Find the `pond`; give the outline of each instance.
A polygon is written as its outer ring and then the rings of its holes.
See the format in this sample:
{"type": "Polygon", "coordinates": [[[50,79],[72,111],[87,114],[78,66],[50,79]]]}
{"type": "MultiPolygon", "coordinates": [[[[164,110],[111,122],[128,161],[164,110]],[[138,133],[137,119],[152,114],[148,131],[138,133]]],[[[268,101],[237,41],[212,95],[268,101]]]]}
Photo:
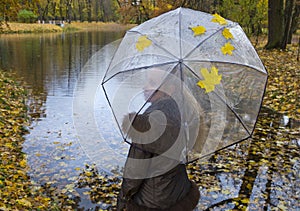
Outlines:
{"type": "MultiPolygon", "coordinates": [[[[97,208],[108,209],[115,205],[115,196],[116,189],[108,184],[119,184],[120,180],[108,178],[106,183],[99,179],[112,175],[109,170],[111,162],[122,167],[128,146],[118,139],[119,135],[107,104],[99,87],[100,82],[118,39],[123,36],[125,32],[94,32],[79,32],[60,34],[11,35],[0,36],[0,67],[13,71],[28,84],[29,96],[27,102],[32,120],[23,148],[27,156],[30,169],[28,173],[35,184],[47,187],[47,193],[53,198],[53,192],[64,195],[64,200],[71,199],[75,202],[71,205],[74,209],[83,210],[92,210],[97,208]],[[104,194],[102,189],[96,188],[99,184],[109,191],[104,194]]],[[[187,166],[192,177],[199,185],[201,193],[198,209],[223,210],[233,209],[238,210],[292,210],[300,210],[299,199],[300,191],[299,123],[265,108],[263,108],[253,138],[216,154],[206,161],[200,161],[187,166]]],[[[62,196],[58,194],[57,200],[62,200],[62,196]]]]}
{"type": "MultiPolygon", "coordinates": [[[[111,42],[116,41],[124,35],[124,31],[119,32],[87,32],[59,34],[13,35],[6,35],[1,37],[0,44],[0,51],[1,55],[0,66],[7,70],[12,70],[27,84],[29,92],[28,103],[29,109],[29,113],[32,119],[32,123],[29,128],[29,133],[25,138],[25,142],[23,146],[23,151],[27,154],[28,162],[31,168],[29,174],[31,178],[35,183],[43,185],[47,184],[67,192],[77,180],[82,170],[86,168],[86,164],[90,164],[94,163],[80,142],[78,137],[78,133],[73,123],[73,112],[77,112],[73,109],[74,90],[76,90],[78,79],[81,75],[87,78],[87,80],[95,79],[95,74],[99,74],[103,74],[105,69],[89,69],[85,67],[86,63],[103,47],[111,42]]],[[[87,208],[95,206],[90,201],[88,196],[83,195],[78,206],[87,208]]],[[[89,95],[91,94],[87,83],[83,94],[89,95]]],[[[86,130],[92,128],[89,126],[84,126],[86,130]]],[[[100,83],[101,75],[99,81],[94,83],[96,85],[100,83]]],[[[100,99],[100,103],[105,103],[105,101],[100,99]]]]}

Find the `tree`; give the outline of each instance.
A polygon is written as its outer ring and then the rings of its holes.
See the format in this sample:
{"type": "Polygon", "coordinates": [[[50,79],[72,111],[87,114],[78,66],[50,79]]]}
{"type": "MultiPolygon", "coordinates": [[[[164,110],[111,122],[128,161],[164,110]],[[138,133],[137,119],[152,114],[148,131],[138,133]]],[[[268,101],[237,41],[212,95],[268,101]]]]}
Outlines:
{"type": "Polygon", "coordinates": [[[78,1],[78,10],[80,23],[81,22],[85,21],[84,20],[84,13],[85,5],[85,1],[79,0],[78,1]]]}
{"type": "Polygon", "coordinates": [[[273,0],[271,1],[269,0],[268,6],[269,8],[268,18],[269,16],[268,27],[269,32],[268,35],[268,42],[266,46],[267,50],[268,49],[276,48],[285,49],[293,32],[293,19],[298,18],[294,15],[296,11],[296,0],[273,0]]]}
{"type": "Polygon", "coordinates": [[[16,20],[17,18],[17,14],[21,7],[21,6],[18,1],[12,0],[4,0],[0,1],[0,19],[1,23],[5,23],[10,20],[16,20]]]}
{"type": "Polygon", "coordinates": [[[187,7],[198,10],[205,12],[211,12],[211,9],[213,5],[216,1],[210,0],[183,0],[182,2],[182,6],[187,7]]]}
{"type": "Polygon", "coordinates": [[[72,16],[72,7],[73,1],[71,0],[67,0],[66,3],[66,14],[67,20],[70,24],[71,22],[73,17],[72,16]]]}
{"type": "Polygon", "coordinates": [[[32,23],[36,21],[37,17],[37,15],[36,15],[31,11],[24,9],[22,10],[20,10],[20,11],[17,16],[18,16],[18,21],[24,23],[32,23]]]}
{"type": "Polygon", "coordinates": [[[92,0],[87,0],[87,8],[88,18],[88,22],[92,22],[92,0]]]}
{"type": "Polygon", "coordinates": [[[157,16],[172,9],[174,9],[179,6],[182,6],[182,0],[117,0],[119,6],[119,10],[120,20],[123,22],[128,23],[140,23],[157,16]]]}
{"type": "Polygon", "coordinates": [[[295,9],[292,20],[291,32],[293,33],[288,34],[291,36],[288,39],[288,43],[291,43],[292,39],[292,34],[295,33],[296,33],[297,29],[299,29],[300,28],[299,24],[300,24],[299,20],[300,18],[300,1],[298,1],[300,0],[296,1],[295,9]]]}
{"type": "Polygon", "coordinates": [[[49,8],[50,0],[44,1],[46,0],[37,2],[36,6],[38,11],[39,16],[38,19],[41,20],[47,20],[48,18],[48,12],[49,8]]]}
{"type": "Polygon", "coordinates": [[[216,12],[227,18],[231,20],[239,23],[248,36],[256,35],[257,36],[262,33],[264,27],[267,19],[267,0],[243,0],[239,1],[233,0],[221,0],[217,5],[214,1],[214,5],[216,8],[216,12]]]}

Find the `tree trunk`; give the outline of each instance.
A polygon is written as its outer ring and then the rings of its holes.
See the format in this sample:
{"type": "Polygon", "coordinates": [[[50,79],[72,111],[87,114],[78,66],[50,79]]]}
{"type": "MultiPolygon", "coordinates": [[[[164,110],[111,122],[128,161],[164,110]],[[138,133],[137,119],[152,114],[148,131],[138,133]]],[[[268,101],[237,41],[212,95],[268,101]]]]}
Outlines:
{"type": "Polygon", "coordinates": [[[67,13],[66,11],[67,15],[67,19],[68,23],[71,23],[72,19],[72,0],[69,0],[67,6],[66,10],[67,8],[67,13]]]}
{"type": "MultiPolygon", "coordinates": [[[[43,14],[43,11],[41,6],[38,2],[37,4],[38,12],[39,15],[38,20],[41,21],[42,21],[43,17],[42,18],[43,14]]],[[[1,20],[0,19],[0,21],[1,21],[1,20]]],[[[0,25],[1,25],[1,24],[0,23],[0,25]]]]}
{"type": "Polygon", "coordinates": [[[56,9],[56,2],[52,2],[52,15],[54,18],[54,20],[57,20],[56,9]]]}
{"type": "Polygon", "coordinates": [[[60,12],[60,20],[64,20],[63,11],[63,0],[60,0],[59,10],[60,12]]]}
{"type": "Polygon", "coordinates": [[[83,19],[83,12],[84,6],[82,2],[83,1],[78,0],[78,10],[80,22],[81,22],[85,21],[83,19]]]}
{"type": "Polygon", "coordinates": [[[96,18],[96,22],[100,21],[99,20],[100,14],[99,15],[100,8],[100,4],[98,0],[96,0],[96,7],[95,5],[96,9],[95,7],[96,18]]]}
{"type": "Polygon", "coordinates": [[[294,22],[293,24],[293,19],[298,18],[295,16],[296,10],[295,8],[296,4],[296,0],[271,0],[273,1],[269,1],[269,12],[268,16],[269,20],[268,27],[269,28],[268,41],[266,48],[269,49],[276,48],[285,49],[288,43],[290,43],[292,36],[294,22]]]}
{"type": "Polygon", "coordinates": [[[268,3],[269,10],[268,13],[268,42],[266,46],[266,49],[279,48],[281,47],[283,36],[284,38],[284,8],[283,10],[284,1],[282,0],[269,0],[268,3]]]}
{"type": "Polygon", "coordinates": [[[92,5],[91,0],[88,0],[87,2],[88,6],[87,4],[88,12],[88,22],[92,22],[92,5]]]}
{"type": "Polygon", "coordinates": [[[288,44],[291,44],[292,40],[292,34],[296,32],[298,28],[299,24],[300,14],[300,1],[297,5],[297,1],[296,0],[294,11],[292,20],[291,33],[289,34],[290,36],[288,38],[288,44]]]}
{"type": "Polygon", "coordinates": [[[286,0],[285,17],[285,27],[284,36],[281,44],[281,48],[284,49],[285,49],[288,43],[288,39],[292,36],[292,22],[293,16],[295,9],[295,0],[286,0]]]}

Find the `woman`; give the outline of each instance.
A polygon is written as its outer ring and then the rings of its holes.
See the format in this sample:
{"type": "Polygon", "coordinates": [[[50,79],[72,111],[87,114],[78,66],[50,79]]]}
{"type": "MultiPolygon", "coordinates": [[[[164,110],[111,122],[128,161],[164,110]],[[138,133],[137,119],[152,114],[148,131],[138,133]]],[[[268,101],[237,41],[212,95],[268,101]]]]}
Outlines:
{"type": "Polygon", "coordinates": [[[125,167],[125,175],[118,199],[117,210],[126,210],[130,211],[139,210],[143,211],[158,210],[186,211],[193,210],[197,205],[200,195],[199,191],[195,183],[191,182],[188,178],[185,165],[172,157],[162,156],[167,151],[175,145],[179,137],[181,124],[181,116],[178,104],[171,96],[177,88],[169,84],[163,91],[159,90],[155,90],[155,83],[161,78],[161,73],[157,73],[149,75],[149,82],[145,87],[145,97],[151,104],[143,114],[137,114],[132,113],[124,118],[123,128],[132,142],[125,167]],[[154,124],[155,120],[158,126],[164,119],[165,118],[164,128],[159,137],[154,140],[141,141],[141,138],[148,139],[154,138],[151,136],[136,135],[140,132],[143,133],[155,128],[154,124]],[[154,112],[158,112],[157,119],[152,116],[154,112]],[[129,124],[134,132],[128,129],[129,124]],[[164,116],[161,120],[162,112],[164,116]],[[141,163],[138,161],[146,161],[141,163]]]}

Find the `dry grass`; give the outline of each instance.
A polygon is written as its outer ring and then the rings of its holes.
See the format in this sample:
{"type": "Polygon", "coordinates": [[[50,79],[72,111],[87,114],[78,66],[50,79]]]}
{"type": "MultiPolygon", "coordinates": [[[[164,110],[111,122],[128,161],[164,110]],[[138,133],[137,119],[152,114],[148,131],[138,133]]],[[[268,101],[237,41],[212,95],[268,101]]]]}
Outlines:
{"type": "Polygon", "coordinates": [[[57,32],[82,30],[87,31],[115,31],[126,30],[134,26],[135,25],[127,25],[110,22],[111,23],[95,22],[90,23],[86,22],[73,22],[70,24],[65,24],[65,27],[61,27],[54,24],[50,24],[26,23],[16,23],[12,22],[7,24],[10,26],[8,27],[4,24],[2,33],[6,34],[19,33],[38,33],[57,32]]]}
{"type": "Polygon", "coordinates": [[[70,27],[75,28],[79,30],[96,31],[94,30],[109,31],[120,31],[126,30],[131,28],[136,25],[130,24],[120,24],[112,22],[105,22],[107,23],[101,22],[90,22],[92,23],[84,22],[72,22],[71,24],[67,24],[66,27],[70,27]]]}
{"type": "Polygon", "coordinates": [[[35,33],[52,32],[62,32],[63,30],[62,28],[56,25],[52,24],[47,24],[29,23],[18,23],[10,22],[12,23],[8,23],[8,27],[4,25],[3,29],[3,33],[7,33],[5,34],[12,33],[35,33]]]}

